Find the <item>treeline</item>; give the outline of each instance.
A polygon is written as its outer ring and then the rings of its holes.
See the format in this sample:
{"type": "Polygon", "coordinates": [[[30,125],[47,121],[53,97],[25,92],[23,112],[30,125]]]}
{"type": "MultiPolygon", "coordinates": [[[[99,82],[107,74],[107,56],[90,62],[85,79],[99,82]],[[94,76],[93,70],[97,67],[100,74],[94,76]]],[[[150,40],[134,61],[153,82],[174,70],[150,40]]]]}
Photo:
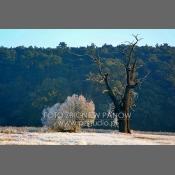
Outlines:
{"type": "MultiPolygon", "coordinates": [[[[110,101],[104,90],[103,85],[98,85],[88,80],[88,76],[90,72],[96,72],[97,70],[95,65],[87,55],[88,47],[80,47],[76,48],[67,46],[63,41],[55,48],[45,48],[29,47],[27,48],[22,46],[14,48],[10,48],[0,47],[0,125],[31,126],[41,126],[41,112],[45,107],[50,106],[58,102],[62,103],[69,96],[73,94],[82,94],[88,99],[92,99],[96,106],[96,112],[106,112],[109,107],[110,101]]],[[[150,74],[138,90],[138,97],[131,121],[133,129],[140,130],[165,131],[175,131],[175,47],[172,47],[167,44],[157,45],[155,47],[147,46],[136,47],[135,56],[138,57],[139,71],[139,77],[144,77],[149,71],[150,74]]],[[[114,46],[105,44],[101,47],[97,47],[99,53],[106,65],[107,70],[117,81],[110,83],[115,83],[116,87],[119,87],[124,79],[124,73],[123,64],[125,61],[125,56],[127,45],[119,45],[115,47],[114,46]]]]}

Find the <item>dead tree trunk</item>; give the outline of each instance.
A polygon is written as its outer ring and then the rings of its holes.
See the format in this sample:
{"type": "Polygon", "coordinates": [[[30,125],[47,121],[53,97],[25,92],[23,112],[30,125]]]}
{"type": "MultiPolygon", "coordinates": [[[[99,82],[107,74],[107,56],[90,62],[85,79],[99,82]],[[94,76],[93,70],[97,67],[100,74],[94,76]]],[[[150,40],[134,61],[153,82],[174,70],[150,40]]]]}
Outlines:
{"type": "Polygon", "coordinates": [[[136,41],[133,43],[131,43],[131,48],[129,52],[128,59],[127,63],[125,67],[127,79],[126,80],[126,85],[124,93],[124,96],[122,100],[122,104],[121,108],[124,116],[124,120],[122,121],[124,126],[119,130],[122,132],[127,133],[131,133],[130,126],[130,116],[129,111],[130,113],[130,109],[132,106],[133,100],[132,93],[135,88],[138,84],[138,81],[136,77],[136,58],[135,58],[133,63],[131,63],[132,59],[133,59],[132,57],[134,49],[139,40],[137,37],[138,36],[134,36],[136,41]]]}
{"type": "MultiPolygon", "coordinates": [[[[136,58],[133,58],[133,55],[134,49],[137,44],[140,40],[137,36],[134,36],[135,40],[131,43],[130,42],[130,47],[129,52],[127,56],[127,64],[125,65],[126,77],[126,83],[124,91],[124,93],[122,96],[121,100],[120,102],[114,93],[109,81],[108,76],[109,78],[109,74],[104,71],[102,67],[103,63],[102,65],[101,59],[97,50],[94,45],[90,48],[88,56],[95,62],[98,67],[98,69],[100,77],[100,82],[102,80],[105,84],[107,91],[107,93],[114,105],[114,113],[117,114],[118,118],[119,133],[120,132],[127,133],[131,133],[130,126],[130,110],[133,104],[133,98],[132,94],[134,90],[138,83],[138,81],[136,77],[136,58]]],[[[94,76],[89,78],[90,79],[93,81],[98,81],[99,76],[96,80],[95,75],[94,76]]],[[[78,55],[76,56],[80,56],[82,55],[78,55]]]]}
{"type": "MultiPolygon", "coordinates": [[[[126,76],[126,84],[124,94],[122,99],[122,103],[115,102],[115,104],[113,99],[117,100],[116,99],[115,96],[112,98],[111,99],[113,102],[115,106],[115,113],[119,114],[119,112],[122,112],[122,115],[118,115],[118,118],[119,132],[127,133],[131,133],[130,124],[130,109],[132,106],[133,100],[132,93],[135,87],[137,86],[138,82],[137,78],[136,77],[136,57],[133,62],[132,64],[131,62],[133,58],[132,57],[134,49],[139,40],[137,37],[138,36],[134,36],[136,40],[134,43],[131,43],[131,47],[128,56],[128,60],[126,66],[125,64],[126,76]]],[[[107,83],[106,83],[106,84],[110,85],[107,83]]],[[[107,89],[109,89],[108,87],[107,89]]]]}
{"type": "Polygon", "coordinates": [[[122,110],[123,118],[119,118],[120,117],[119,115],[118,119],[122,124],[122,127],[121,128],[119,127],[120,132],[129,133],[130,133],[130,120],[129,111],[130,95],[130,90],[128,86],[126,86],[125,91],[124,97],[123,100],[122,110]]]}

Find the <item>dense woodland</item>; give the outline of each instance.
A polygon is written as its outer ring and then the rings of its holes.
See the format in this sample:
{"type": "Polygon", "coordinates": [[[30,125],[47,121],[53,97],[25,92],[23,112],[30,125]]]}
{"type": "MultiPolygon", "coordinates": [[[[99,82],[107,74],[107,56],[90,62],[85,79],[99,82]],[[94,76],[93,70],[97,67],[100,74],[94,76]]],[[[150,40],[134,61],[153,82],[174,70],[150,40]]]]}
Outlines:
{"type": "MultiPolygon", "coordinates": [[[[104,91],[103,85],[98,85],[94,82],[88,80],[90,72],[94,72],[97,71],[95,63],[86,55],[89,47],[69,47],[63,42],[55,48],[45,48],[29,47],[27,48],[22,46],[14,48],[10,48],[0,47],[0,125],[29,126],[41,126],[41,115],[42,111],[45,107],[50,106],[58,102],[63,103],[66,97],[75,93],[84,95],[87,99],[91,99],[94,101],[96,108],[96,112],[104,112],[108,110],[110,102],[109,98],[104,91]]],[[[172,47],[167,44],[157,45],[155,47],[147,46],[135,47],[135,55],[138,59],[139,68],[138,71],[140,77],[144,77],[148,73],[150,74],[137,90],[138,96],[131,121],[132,129],[138,130],[161,131],[175,131],[175,47],[172,47]]],[[[111,72],[116,81],[110,82],[111,84],[115,83],[115,87],[120,88],[125,74],[123,64],[125,61],[125,54],[127,45],[119,45],[115,47],[111,45],[104,44],[102,47],[96,47],[106,66],[106,71],[111,72]]]]}

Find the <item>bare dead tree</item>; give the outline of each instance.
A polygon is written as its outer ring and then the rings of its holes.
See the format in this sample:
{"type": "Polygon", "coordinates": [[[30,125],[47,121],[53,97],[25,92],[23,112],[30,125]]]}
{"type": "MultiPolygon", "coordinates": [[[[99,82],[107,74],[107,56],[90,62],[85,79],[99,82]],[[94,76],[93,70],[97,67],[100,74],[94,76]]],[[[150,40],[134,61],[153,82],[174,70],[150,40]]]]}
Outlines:
{"type": "Polygon", "coordinates": [[[134,104],[133,93],[134,93],[134,89],[138,86],[139,82],[136,75],[137,61],[137,57],[133,58],[133,53],[135,48],[137,44],[141,39],[138,38],[138,35],[133,35],[134,39],[134,41],[130,43],[129,44],[129,51],[127,55],[127,62],[125,66],[126,80],[126,82],[123,94],[121,96],[121,100],[118,99],[116,94],[113,92],[113,88],[110,86],[109,77],[110,75],[104,71],[102,66],[103,64],[99,55],[99,54],[92,50],[90,54],[90,56],[96,64],[98,68],[98,71],[102,81],[104,81],[107,91],[108,95],[113,103],[114,105],[114,111],[116,114],[122,112],[123,115],[116,115],[118,116],[118,120],[119,130],[121,132],[127,133],[131,133],[130,126],[130,114],[129,114],[131,109],[134,104]]]}
{"type": "MultiPolygon", "coordinates": [[[[87,56],[90,57],[97,66],[98,70],[98,74],[90,74],[89,79],[95,81],[102,82],[104,83],[106,87],[106,91],[111,100],[114,105],[114,113],[117,114],[124,114],[122,115],[116,115],[118,116],[118,120],[119,132],[130,133],[131,133],[130,124],[130,112],[132,108],[135,104],[134,103],[134,98],[135,88],[140,84],[141,80],[137,78],[137,58],[133,56],[134,50],[136,46],[141,39],[138,38],[138,35],[133,35],[134,39],[134,41],[133,42],[129,42],[127,57],[125,67],[126,80],[124,88],[123,94],[115,94],[113,88],[110,83],[110,74],[104,70],[104,65],[98,51],[97,50],[94,46],[89,49],[89,54],[88,52],[87,56]],[[120,98],[117,97],[121,96],[120,97],[120,98]]],[[[78,55],[76,56],[80,56],[82,55],[78,55]]]]}

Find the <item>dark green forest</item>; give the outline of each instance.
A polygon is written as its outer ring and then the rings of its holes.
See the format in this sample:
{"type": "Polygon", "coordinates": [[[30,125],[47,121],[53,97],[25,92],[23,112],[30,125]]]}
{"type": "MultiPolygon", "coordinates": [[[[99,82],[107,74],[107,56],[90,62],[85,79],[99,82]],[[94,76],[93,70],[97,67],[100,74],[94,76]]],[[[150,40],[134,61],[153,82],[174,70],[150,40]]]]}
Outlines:
{"type": "MultiPolygon", "coordinates": [[[[68,47],[63,41],[55,48],[50,48],[26,47],[21,46],[14,48],[10,48],[0,47],[0,125],[21,126],[41,126],[41,114],[44,107],[51,106],[58,102],[62,103],[69,96],[75,93],[84,95],[87,99],[91,99],[94,101],[96,108],[96,112],[104,112],[108,110],[110,102],[110,100],[104,92],[104,86],[88,80],[89,73],[97,71],[96,66],[90,58],[86,55],[89,47],[68,47]]],[[[132,113],[131,128],[135,130],[156,131],[175,131],[175,47],[172,47],[167,44],[151,46],[137,46],[135,49],[135,55],[138,59],[139,68],[138,71],[139,77],[143,77],[149,72],[151,73],[137,90],[138,96],[134,110],[132,113]]],[[[118,88],[123,80],[124,73],[123,64],[125,61],[125,53],[128,45],[119,45],[115,47],[111,45],[104,44],[102,47],[96,47],[106,66],[107,71],[116,79],[115,83],[118,88]]]]}

